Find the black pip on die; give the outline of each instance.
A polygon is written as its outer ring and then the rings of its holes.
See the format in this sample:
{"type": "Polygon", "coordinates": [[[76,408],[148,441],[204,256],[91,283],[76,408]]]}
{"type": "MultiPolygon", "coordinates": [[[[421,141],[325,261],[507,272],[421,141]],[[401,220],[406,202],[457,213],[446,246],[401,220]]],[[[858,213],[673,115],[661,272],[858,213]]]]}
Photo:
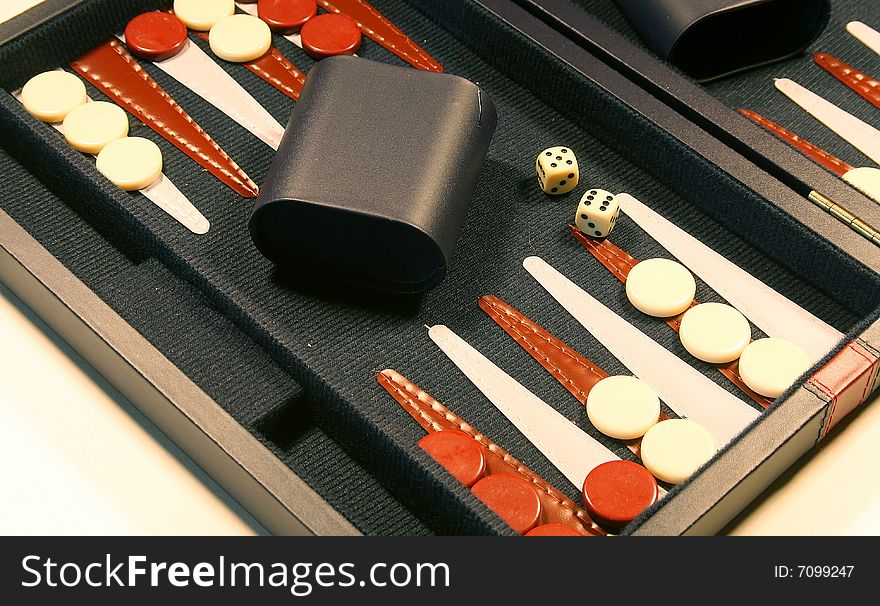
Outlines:
{"type": "Polygon", "coordinates": [[[577,160],[572,150],[566,147],[558,146],[543,150],[536,159],[536,170],[539,182],[544,192],[555,195],[567,193],[573,190],[578,183],[579,175],[577,160]]]}
{"type": "Polygon", "coordinates": [[[620,207],[616,196],[605,190],[597,189],[591,189],[583,195],[578,206],[575,219],[576,227],[584,234],[593,237],[606,237],[611,233],[617,222],[620,212],[620,207]]]}

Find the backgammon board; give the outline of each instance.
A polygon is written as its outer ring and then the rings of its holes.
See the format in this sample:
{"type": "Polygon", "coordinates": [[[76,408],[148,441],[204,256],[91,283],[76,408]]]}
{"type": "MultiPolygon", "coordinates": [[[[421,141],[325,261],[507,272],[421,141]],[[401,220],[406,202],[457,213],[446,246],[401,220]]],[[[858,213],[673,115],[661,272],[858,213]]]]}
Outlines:
{"type": "MultiPolygon", "coordinates": [[[[802,55],[715,83],[699,84],[649,56],[609,2],[587,6],[611,27],[583,32],[575,12],[554,12],[554,3],[501,0],[321,2],[298,23],[276,17],[263,3],[49,1],[0,28],[2,183],[0,233],[2,279],[273,532],[304,534],[710,534],[718,532],[797,457],[813,448],[878,386],[880,247],[840,219],[844,209],[869,225],[880,224],[876,202],[739,114],[739,108],[760,112],[856,167],[870,164],[800,113],[773,85],[773,77],[797,79],[869,122],[878,111],[802,55]],[[328,74],[344,74],[363,62],[379,62],[408,76],[463,80],[479,90],[478,102],[449,116],[477,115],[474,128],[493,128],[441,281],[421,292],[377,291],[362,284],[291,275],[255,247],[248,225],[261,191],[299,163],[321,162],[312,155],[284,156],[290,167],[272,165],[313,122],[297,113],[328,74]],[[642,487],[621,499],[609,489],[625,473],[642,487]],[[619,394],[638,403],[632,415],[620,415],[619,394]]],[[[396,189],[419,181],[406,150],[419,150],[419,166],[444,166],[442,157],[423,159],[443,138],[378,147],[367,123],[326,140],[327,150],[360,149],[359,159],[393,156],[374,169],[396,189]]],[[[880,64],[842,26],[856,16],[880,26],[880,14],[863,3],[841,1],[817,47],[880,73],[880,64]]],[[[360,234],[320,225],[334,269],[360,234]]],[[[360,98],[349,90],[344,104],[378,112],[396,85],[360,98]]],[[[408,249],[391,247],[384,258],[405,266],[408,249]]],[[[321,255],[297,257],[297,265],[328,267],[321,255]]],[[[408,194],[416,206],[431,193],[415,185],[408,194]]],[[[435,178],[449,191],[461,172],[435,178]]]]}

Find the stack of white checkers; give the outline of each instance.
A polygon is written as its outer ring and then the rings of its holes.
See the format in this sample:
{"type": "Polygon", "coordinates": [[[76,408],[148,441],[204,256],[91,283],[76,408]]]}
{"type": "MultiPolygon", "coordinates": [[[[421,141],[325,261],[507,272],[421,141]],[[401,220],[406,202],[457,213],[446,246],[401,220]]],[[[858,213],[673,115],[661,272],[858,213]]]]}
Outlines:
{"type": "Polygon", "coordinates": [[[777,338],[763,338],[753,341],[751,337],[751,326],[745,316],[732,305],[713,302],[694,304],[696,284],[691,272],[683,264],[664,258],[655,258],[639,262],[630,272],[626,280],[626,293],[629,301],[643,313],[660,318],[670,318],[681,314],[679,333],[681,343],[688,352],[700,360],[715,364],[726,364],[738,359],[740,375],[748,387],[765,397],[776,398],[812,365],[812,360],[803,348],[787,339],[777,338]]]}
{"type": "Polygon", "coordinates": [[[738,360],[738,369],[743,382],[754,391],[769,398],[777,398],[814,364],[834,348],[844,335],[755,278],[627,194],[619,195],[623,211],[685,265],[664,258],[639,262],[629,274],[626,284],[627,297],[635,307],[650,315],[667,318],[681,313],[679,334],[683,347],[695,357],[708,363],[723,364],[738,360]],[[691,269],[729,303],[702,303],[693,305],[694,281],[691,269]],[[752,341],[749,319],[769,336],[752,341]],[[668,305],[657,313],[651,313],[661,306],[656,301],[675,301],[677,306],[668,305]]]}
{"type": "Polygon", "coordinates": [[[51,124],[64,135],[66,142],[76,150],[96,156],[96,169],[111,182],[124,191],[140,191],[158,206],[170,214],[195,233],[202,234],[209,230],[210,224],[201,214],[162,173],[163,161],[161,150],[153,141],[140,137],[128,137],[129,127],[127,114],[117,105],[103,101],[93,102],[88,98],[85,84],[76,76],[62,70],[53,70],[33,76],[16,95],[26,111],[41,121],[51,124]]]}

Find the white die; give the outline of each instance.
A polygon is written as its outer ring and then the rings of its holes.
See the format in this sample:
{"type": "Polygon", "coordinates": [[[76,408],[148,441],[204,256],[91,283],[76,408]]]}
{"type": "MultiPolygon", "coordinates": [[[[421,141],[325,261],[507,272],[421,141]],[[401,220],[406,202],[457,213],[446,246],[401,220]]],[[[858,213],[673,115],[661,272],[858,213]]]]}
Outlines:
{"type": "Polygon", "coordinates": [[[593,189],[586,192],[581,199],[576,212],[575,223],[578,229],[587,236],[599,238],[608,236],[613,230],[617,222],[620,212],[619,203],[616,196],[605,190],[593,189]]]}
{"type": "Polygon", "coordinates": [[[540,186],[545,193],[559,195],[572,191],[577,185],[579,178],[578,164],[575,155],[571,149],[563,146],[558,146],[543,150],[536,158],[536,170],[540,186]]]}

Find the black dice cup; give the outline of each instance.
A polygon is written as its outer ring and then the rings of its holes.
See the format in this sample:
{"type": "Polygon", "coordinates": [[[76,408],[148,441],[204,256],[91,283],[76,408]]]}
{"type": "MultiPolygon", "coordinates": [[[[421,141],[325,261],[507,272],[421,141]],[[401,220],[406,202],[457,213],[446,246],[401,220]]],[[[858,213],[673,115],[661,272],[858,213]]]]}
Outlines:
{"type": "Polygon", "coordinates": [[[436,286],[445,274],[497,122],[493,102],[473,83],[457,76],[394,66],[357,57],[341,56],[321,60],[310,71],[248,222],[255,246],[279,267],[307,270],[336,280],[399,293],[422,293],[436,286]]]}
{"type": "Polygon", "coordinates": [[[648,47],[659,56],[699,81],[704,82],[791,57],[800,53],[816,39],[828,23],[830,14],[830,0],[614,0],[620,9],[648,47]]]}

